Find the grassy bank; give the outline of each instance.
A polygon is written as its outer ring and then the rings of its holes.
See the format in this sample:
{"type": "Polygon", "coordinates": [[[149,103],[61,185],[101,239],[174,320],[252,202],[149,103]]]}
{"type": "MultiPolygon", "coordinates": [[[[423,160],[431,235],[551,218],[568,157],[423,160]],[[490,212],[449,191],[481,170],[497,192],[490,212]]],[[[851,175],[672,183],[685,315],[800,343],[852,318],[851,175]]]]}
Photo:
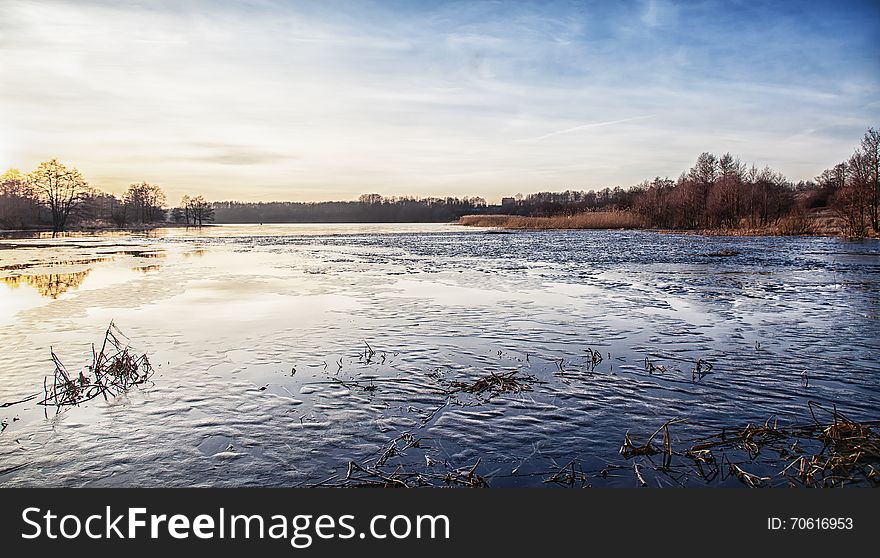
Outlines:
{"type": "MultiPolygon", "coordinates": [[[[622,211],[609,211],[607,212],[586,212],[569,216],[565,215],[546,217],[536,217],[509,215],[469,215],[461,217],[457,224],[467,226],[522,230],[598,229],[648,229],[641,218],[634,213],[622,211]]],[[[839,219],[830,210],[824,209],[801,214],[790,215],[771,225],[755,227],[743,226],[735,228],[684,229],[660,229],[661,233],[696,234],[712,236],[844,236],[839,219]]]]}
{"type": "Polygon", "coordinates": [[[533,217],[506,215],[469,215],[461,217],[458,223],[465,226],[488,227],[496,227],[508,229],[544,230],[561,229],[629,229],[642,228],[642,221],[637,215],[627,212],[612,211],[614,212],[588,212],[575,214],[570,216],[564,215],[548,217],[533,217]]]}

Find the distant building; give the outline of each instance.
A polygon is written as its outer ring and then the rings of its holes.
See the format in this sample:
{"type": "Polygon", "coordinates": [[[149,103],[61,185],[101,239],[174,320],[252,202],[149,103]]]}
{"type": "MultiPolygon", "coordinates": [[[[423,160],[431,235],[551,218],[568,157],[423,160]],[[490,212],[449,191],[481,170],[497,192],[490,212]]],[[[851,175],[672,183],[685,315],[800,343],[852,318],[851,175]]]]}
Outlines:
{"type": "Polygon", "coordinates": [[[504,206],[511,206],[516,204],[516,201],[514,197],[503,197],[501,201],[501,205],[504,206]]]}

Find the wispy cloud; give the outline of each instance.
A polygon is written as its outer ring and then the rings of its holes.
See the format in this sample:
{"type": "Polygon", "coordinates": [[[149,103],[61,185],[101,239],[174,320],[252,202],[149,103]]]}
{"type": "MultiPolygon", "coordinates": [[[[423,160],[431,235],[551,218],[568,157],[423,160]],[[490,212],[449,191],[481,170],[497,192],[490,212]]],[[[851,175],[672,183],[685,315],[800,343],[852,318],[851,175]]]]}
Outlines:
{"type": "Polygon", "coordinates": [[[636,121],[652,117],[653,115],[646,115],[609,121],[588,123],[550,132],[533,138],[529,138],[521,141],[528,142],[538,142],[555,136],[597,128],[616,125],[618,124],[636,121]]]}
{"type": "Polygon", "coordinates": [[[265,149],[255,146],[196,142],[192,144],[195,152],[181,156],[180,159],[225,165],[247,166],[252,165],[260,165],[285,162],[297,158],[293,155],[281,153],[271,149],[265,149]]]}
{"type": "Polygon", "coordinates": [[[96,186],[118,192],[129,182],[148,179],[164,186],[172,199],[194,190],[216,198],[277,199],[352,198],[367,190],[391,194],[481,194],[491,198],[540,188],[627,185],[657,174],[677,174],[703,150],[734,151],[745,160],[764,160],[796,179],[809,177],[849,153],[858,137],[848,138],[838,122],[880,122],[880,8],[869,3],[833,3],[796,11],[786,4],[650,1],[616,3],[522,2],[274,2],[137,2],[0,0],[0,65],[5,79],[0,91],[0,163],[27,169],[54,155],[79,166],[96,186]]]}

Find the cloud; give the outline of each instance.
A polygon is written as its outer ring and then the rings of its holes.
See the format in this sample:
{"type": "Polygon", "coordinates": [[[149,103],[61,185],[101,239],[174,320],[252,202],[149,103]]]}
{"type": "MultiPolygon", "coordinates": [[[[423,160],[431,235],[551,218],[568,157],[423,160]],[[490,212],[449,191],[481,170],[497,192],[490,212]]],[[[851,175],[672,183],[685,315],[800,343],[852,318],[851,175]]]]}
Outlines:
{"type": "Polygon", "coordinates": [[[650,118],[655,115],[647,115],[643,116],[633,117],[609,121],[589,123],[550,132],[534,138],[530,138],[522,141],[531,142],[537,142],[551,137],[574,132],[597,128],[603,127],[650,118]]]}
{"type": "Polygon", "coordinates": [[[194,154],[180,156],[181,159],[225,165],[247,166],[252,165],[261,165],[287,161],[296,157],[267,149],[261,149],[256,147],[244,145],[205,143],[194,143],[193,147],[197,150],[194,154]]]}
{"type": "Polygon", "coordinates": [[[589,3],[547,2],[496,3],[232,2],[114,2],[1,0],[0,65],[4,70],[4,87],[0,88],[3,163],[29,169],[47,156],[59,156],[79,166],[97,187],[119,192],[128,181],[147,180],[164,185],[171,199],[194,190],[222,198],[301,199],[353,197],[364,191],[415,195],[481,194],[490,198],[531,189],[628,185],[657,174],[677,174],[703,150],[736,150],[745,160],[763,158],[795,179],[807,178],[850,152],[858,138],[845,134],[880,121],[880,68],[876,47],[880,26],[877,7],[829,5],[801,12],[773,5],[663,2],[589,3]],[[809,127],[821,132],[797,135],[809,127]]]}

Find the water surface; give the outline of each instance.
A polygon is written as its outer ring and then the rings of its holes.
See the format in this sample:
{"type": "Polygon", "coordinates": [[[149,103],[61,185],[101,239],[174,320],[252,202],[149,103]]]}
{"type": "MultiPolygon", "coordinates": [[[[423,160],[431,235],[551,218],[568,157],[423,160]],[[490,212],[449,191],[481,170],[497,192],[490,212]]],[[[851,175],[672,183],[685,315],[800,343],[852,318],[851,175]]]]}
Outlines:
{"type": "MultiPolygon", "coordinates": [[[[880,419],[880,243],[820,238],[731,238],[616,231],[550,231],[498,234],[450,225],[233,225],[120,234],[10,237],[0,240],[0,406],[42,391],[43,377],[51,373],[50,346],[71,369],[84,366],[111,319],[157,366],[152,383],[108,402],[94,400],[56,416],[31,401],[0,407],[0,485],[73,486],[297,486],[344,480],[349,463],[375,463],[382,455],[385,470],[417,471],[436,481],[451,471],[473,469],[492,486],[542,486],[565,466],[584,473],[590,485],[635,486],[632,464],[638,463],[649,485],[739,485],[739,479],[659,472],[647,455],[626,460],[618,451],[627,431],[643,440],[667,420],[678,418],[671,435],[682,444],[730,427],[776,418],[785,423],[803,423],[809,401],[840,408],[855,420],[880,419]],[[449,391],[457,383],[514,371],[529,390],[491,395],[449,391]],[[712,364],[710,374],[694,378],[696,361],[712,364]]],[[[754,473],[773,477],[779,465],[769,458],[748,464],[754,473]]]]}

